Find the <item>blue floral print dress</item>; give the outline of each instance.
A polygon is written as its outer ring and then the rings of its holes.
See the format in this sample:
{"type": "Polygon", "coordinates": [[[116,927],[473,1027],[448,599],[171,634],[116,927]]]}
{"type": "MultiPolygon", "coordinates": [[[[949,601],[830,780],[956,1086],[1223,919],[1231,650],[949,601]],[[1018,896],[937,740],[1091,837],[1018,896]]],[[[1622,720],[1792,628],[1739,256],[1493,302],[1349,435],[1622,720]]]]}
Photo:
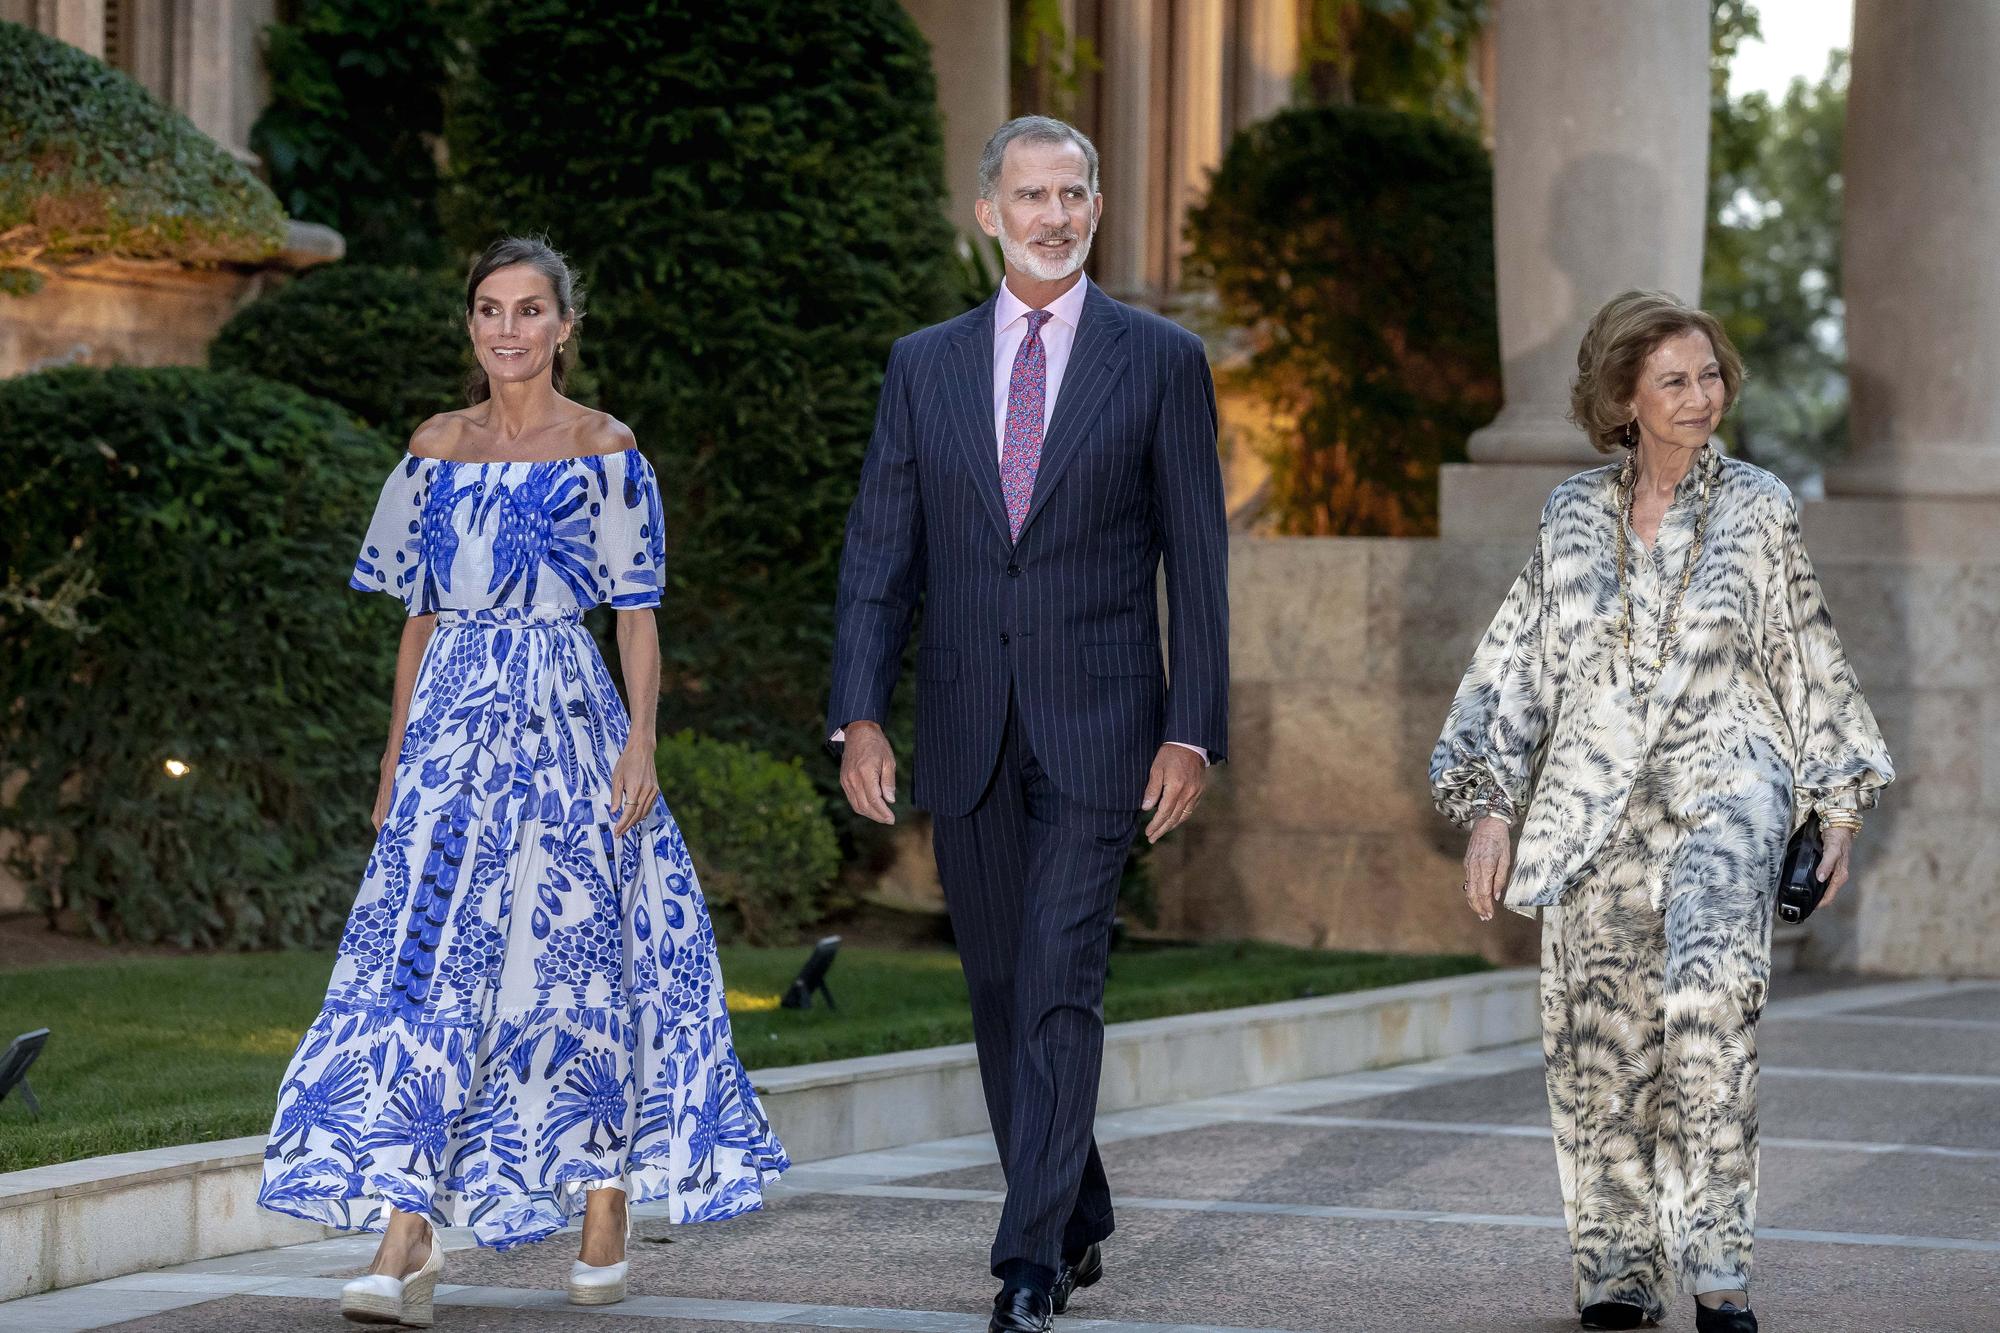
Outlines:
{"type": "Polygon", "coordinates": [[[635,451],[540,462],[459,462],[407,455],[386,484],[350,582],[439,617],[416,680],[389,806],[342,940],[325,1003],[286,1071],[266,1153],[260,1201],[266,1208],[336,1227],[382,1230],[392,1207],[473,1229],[480,1243],[502,1248],[547,1237],[578,1214],[594,1184],[623,1187],[632,1203],[667,1200],[675,1222],[723,1219],[760,1206],[762,1182],[789,1166],[734,1048],[712,928],[682,834],[663,802],[616,840],[609,805],[611,773],[630,721],[581,615],[595,605],[635,609],[659,604],[664,553],[660,491],[650,464],[635,451]]]}

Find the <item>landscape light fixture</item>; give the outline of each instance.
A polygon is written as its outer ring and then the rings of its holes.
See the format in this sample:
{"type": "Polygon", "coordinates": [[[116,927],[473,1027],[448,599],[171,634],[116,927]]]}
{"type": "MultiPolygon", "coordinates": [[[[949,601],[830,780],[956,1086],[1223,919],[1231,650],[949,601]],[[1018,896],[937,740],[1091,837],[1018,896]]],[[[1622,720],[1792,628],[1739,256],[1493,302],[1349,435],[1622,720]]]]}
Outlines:
{"type": "Polygon", "coordinates": [[[39,1055],[50,1034],[49,1028],[42,1028],[24,1034],[14,1039],[0,1060],[0,1103],[18,1085],[23,1100],[31,1113],[40,1116],[41,1107],[25,1077],[26,1072],[39,1055]]]}
{"type": "Polygon", "coordinates": [[[813,992],[818,992],[824,999],[829,1010],[838,1008],[825,980],[841,944],[841,936],[830,936],[821,939],[785,992],[781,1000],[782,1008],[804,1010],[811,1008],[813,992]]]}

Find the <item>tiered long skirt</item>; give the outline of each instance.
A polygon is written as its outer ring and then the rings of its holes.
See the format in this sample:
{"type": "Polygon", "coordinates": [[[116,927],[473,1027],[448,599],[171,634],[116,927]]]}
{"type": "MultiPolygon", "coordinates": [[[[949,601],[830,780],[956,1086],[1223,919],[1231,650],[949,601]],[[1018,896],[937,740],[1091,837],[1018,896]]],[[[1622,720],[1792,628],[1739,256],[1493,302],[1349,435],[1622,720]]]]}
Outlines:
{"type": "Polygon", "coordinates": [[[546,1237],[581,1213],[588,1188],[615,1184],[635,1203],[669,1200],[675,1222],[723,1219],[761,1206],[761,1184],[789,1165],[734,1048],[712,928],[681,833],[663,802],[623,837],[613,838],[609,780],[630,725],[603,661],[576,612],[536,608],[441,614],[417,681],[390,805],[345,932],[323,1010],[308,1030],[283,1080],[259,1197],[263,1207],[336,1227],[381,1230],[393,1208],[472,1228],[481,1243],[502,1248],[546,1237]]]}

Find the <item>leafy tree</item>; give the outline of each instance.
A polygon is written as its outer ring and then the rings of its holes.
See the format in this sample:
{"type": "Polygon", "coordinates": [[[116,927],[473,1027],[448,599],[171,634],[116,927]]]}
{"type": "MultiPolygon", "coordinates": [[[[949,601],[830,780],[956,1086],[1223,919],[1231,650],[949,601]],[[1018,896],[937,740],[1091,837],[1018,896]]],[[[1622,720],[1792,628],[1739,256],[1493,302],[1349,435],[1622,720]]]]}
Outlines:
{"type": "Polygon", "coordinates": [[[1710,212],[1706,240],[1703,301],[1720,316],[1750,370],[1742,399],[1723,430],[1736,452],[1792,476],[1809,473],[1845,448],[1847,402],[1841,285],[1842,152],[1847,82],[1847,55],[1837,51],[1819,80],[1796,79],[1776,103],[1760,91],[1732,100],[1726,90],[1728,63],[1740,43],[1759,34],[1756,10],[1743,0],[1717,0],[1714,11],[1710,212]]]}
{"type": "Polygon", "coordinates": [[[1489,158],[1476,140],[1434,119],[1374,108],[1316,107],[1290,110],[1246,130],[1230,145],[1205,203],[1190,214],[1191,275],[1212,285],[1226,321],[1245,330],[1252,354],[1237,375],[1280,424],[1274,449],[1271,503],[1278,531],[1294,534],[1411,535],[1435,531],[1437,470],[1441,462],[1461,457],[1468,433],[1493,417],[1500,400],[1489,158]]]}
{"type": "Polygon", "coordinates": [[[1482,118],[1475,53],[1491,14],[1491,0],[1308,0],[1301,51],[1301,77],[1313,100],[1323,104],[1374,106],[1410,113],[1436,115],[1463,129],[1476,132],[1482,118]]]}
{"type": "Polygon", "coordinates": [[[301,0],[291,21],[271,26],[265,59],[272,83],[272,100],[251,131],[251,147],[264,159],[274,188],[293,216],[335,227],[345,236],[349,257],[366,263],[435,265],[444,260],[436,209],[439,180],[437,159],[451,27],[461,0],[301,0]]]}

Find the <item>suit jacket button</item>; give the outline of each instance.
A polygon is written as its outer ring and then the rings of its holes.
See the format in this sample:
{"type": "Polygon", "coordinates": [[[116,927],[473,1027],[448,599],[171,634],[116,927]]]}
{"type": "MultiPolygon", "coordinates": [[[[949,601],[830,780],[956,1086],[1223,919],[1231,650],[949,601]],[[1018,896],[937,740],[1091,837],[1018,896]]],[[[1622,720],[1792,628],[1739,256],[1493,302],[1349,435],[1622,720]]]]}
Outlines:
{"type": "Polygon", "coordinates": [[[1009,644],[1010,640],[1009,633],[1003,632],[999,635],[1000,642],[1003,646],[1009,644]]]}
{"type": "Polygon", "coordinates": [[[1017,564],[1010,563],[1006,568],[1006,574],[1010,577],[1019,577],[1022,572],[1021,567],[1017,564]]]}

